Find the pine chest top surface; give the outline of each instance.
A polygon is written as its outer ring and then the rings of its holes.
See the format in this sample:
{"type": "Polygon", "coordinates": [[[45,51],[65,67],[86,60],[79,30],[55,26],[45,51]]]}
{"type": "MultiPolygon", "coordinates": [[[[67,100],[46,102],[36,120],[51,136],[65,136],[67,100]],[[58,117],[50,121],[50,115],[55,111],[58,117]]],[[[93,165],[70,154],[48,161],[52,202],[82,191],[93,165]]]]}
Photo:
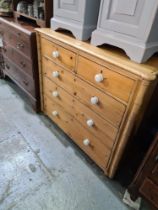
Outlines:
{"type": "Polygon", "coordinates": [[[75,39],[71,34],[64,31],[56,32],[51,29],[47,28],[38,28],[35,30],[44,36],[45,36],[52,38],[58,41],[76,49],[76,51],[83,51],[83,52],[96,57],[109,63],[117,66],[123,68],[123,69],[139,76],[147,80],[154,80],[157,78],[158,72],[158,53],[156,54],[144,64],[139,64],[132,61],[126,56],[125,52],[124,52],[118,48],[106,45],[101,47],[96,47],[87,42],[80,41],[75,39]]]}

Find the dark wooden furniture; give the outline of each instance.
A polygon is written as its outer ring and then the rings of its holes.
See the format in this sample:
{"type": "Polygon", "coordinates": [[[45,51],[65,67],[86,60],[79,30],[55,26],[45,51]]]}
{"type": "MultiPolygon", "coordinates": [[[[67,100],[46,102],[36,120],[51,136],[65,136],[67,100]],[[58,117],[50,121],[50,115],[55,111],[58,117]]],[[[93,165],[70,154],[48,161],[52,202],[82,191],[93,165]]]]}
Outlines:
{"type": "Polygon", "coordinates": [[[144,197],[146,199],[157,209],[158,209],[158,132],[154,141],[150,147],[147,154],[138,171],[132,183],[129,187],[128,190],[131,196],[132,200],[136,200],[137,197],[140,196],[144,197]]]}
{"type": "Polygon", "coordinates": [[[34,30],[34,26],[28,25],[27,23],[20,21],[16,23],[13,18],[0,18],[0,30],[2,34],[3,40],[3,48],[2,53],[4,60],[4,68],[3,73],[13,80],[23,91],[27,97],[29,102],[30,102],[35,110],[39,112],[39,86],[38,63],[37,53],[36,38],[36,33],[34,30]]]}
{"type": "MultiPolygon", "coordinates": [[[[41,27],[49,27],[50,25],[50,19],[52,18],[53,14],[53,0],[44,0],[44,18],[42,19],[36,18],[23,13],[17,12],[17,4],[21,1],[23,0],[13,0],[13,5],[14,15],[16,19],[23,18],[25,18],[33,21],[36,22],[37,25],[41,27]]],[[[32,4],[33,2],[33,0],[27,0],[28,2],[32,4]]]]}
{"type": "Polygon", "coordinates": [[[2,52],[2,48],[0,46],[0,78],[3,78],[3,59],[2,52]]]}

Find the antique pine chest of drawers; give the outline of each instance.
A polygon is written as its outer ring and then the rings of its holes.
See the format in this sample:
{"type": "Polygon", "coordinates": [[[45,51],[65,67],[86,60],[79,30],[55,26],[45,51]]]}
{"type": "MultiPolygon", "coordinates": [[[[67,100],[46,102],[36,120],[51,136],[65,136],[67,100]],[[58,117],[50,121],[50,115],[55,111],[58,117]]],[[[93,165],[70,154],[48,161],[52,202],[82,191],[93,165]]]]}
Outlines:
{"type": "Polygon", "coordinates": [[[37,29],[37,37],[39,58],[40,78],[40,82],[41,104],[43,112],[54,122],[83,150],[102,168],[107,176],[113,177],[120,161],[130,136],[136,132],[151,96],[157,83],[158,65],[158,57],[151,59],[146,65],[133,63],[119,51],[112,49],[100,49],[84,42],[76,40],[68,35],[53,31],[49,29],[37,29]]]}
{"type": "Polygon", "coordinates": [[[3,48],[2,53],[4,61],[4,68],[3,73],[13,80],[21,89],[24,93],[30,103],[35,110],[38,111],[40,106],[39,97],[39,81],[37,51],[36,37],[36,33],[33,26],[27,24],[21,21],[15,23],[13,18],[0,18],[0,30],[2,35],[3,43],[3,48]]]}

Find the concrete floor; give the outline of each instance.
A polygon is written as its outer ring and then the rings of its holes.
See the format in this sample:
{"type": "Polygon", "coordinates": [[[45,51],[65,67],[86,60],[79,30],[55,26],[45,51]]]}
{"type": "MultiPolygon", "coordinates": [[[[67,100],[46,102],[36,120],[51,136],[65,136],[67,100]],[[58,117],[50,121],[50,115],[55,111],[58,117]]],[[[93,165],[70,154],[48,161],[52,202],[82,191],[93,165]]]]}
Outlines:
{"type": "MultiPolygon", "coordinates": [[[[35,114],[29,106],[25,104],[19,95],[15,91],[13,87],[16,86],[8,81],[0,80],[0,210],[86,210],[126,210],[131,209],[122,203],[122,197],[124,190],[116,181],[112,181],[105,177],[100,169],[74,144],[64,135],[62,131],[55,126],[49,119],[41,115],[35,114]]],[[[142,207],[143,210],[148,208],[142,207]]]]}

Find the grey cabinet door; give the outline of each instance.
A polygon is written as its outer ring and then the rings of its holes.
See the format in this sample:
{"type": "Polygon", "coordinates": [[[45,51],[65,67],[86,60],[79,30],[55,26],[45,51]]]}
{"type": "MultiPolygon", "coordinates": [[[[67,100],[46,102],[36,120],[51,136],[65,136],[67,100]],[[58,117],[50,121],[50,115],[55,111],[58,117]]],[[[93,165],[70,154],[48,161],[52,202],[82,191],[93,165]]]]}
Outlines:
{"type": "Polygon", "coordinates": [[[150,28],[147,29],[148,25],[150,22],[157,9],[157,0],[103,0],[102,2],[100,16],[99,22],[98,24],[99,28],[107,29],[111,31],[114,31],[122,33],[121,34],[125,33],[123,34],[134,36],[138,38],[140,37],[140,38],[144,37],[144,32],[147,36],[147,30],[150,30],[150,28]]]}
{"type": "Polygon", "coordinates": [[[60,16],[66,18],[70,18],[72,20],[78,21],[82,21],[83,17],[84,19],[84,13],[83,15],[85,6],[85,0],[55,0],[54,3],[54,12],[56,16],[60,16]]]}

